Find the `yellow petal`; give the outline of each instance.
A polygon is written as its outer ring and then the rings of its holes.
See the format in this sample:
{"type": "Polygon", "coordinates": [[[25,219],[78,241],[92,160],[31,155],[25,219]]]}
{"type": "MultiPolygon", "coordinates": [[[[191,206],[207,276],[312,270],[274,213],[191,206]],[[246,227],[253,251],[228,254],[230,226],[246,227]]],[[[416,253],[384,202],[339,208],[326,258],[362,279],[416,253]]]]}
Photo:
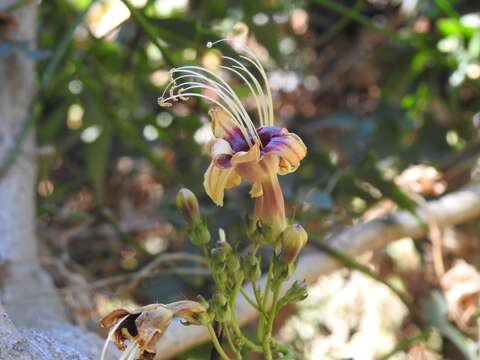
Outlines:
{"type": "Polygon", "coordinates": [[[236,186],[241,183],[241,178],[236,172],[233,167],[225,169],[217,167],[213,161],[212,161],[204,176],[204,187],[208,196],[212,199],[215,204],[219,206],[223,206],[224,190],[227,188],[231,188],[236,186]]]}
{"type": "Polygon", "coordinates": [[[209,113],[212,123],[212,130],[216,138],[220,138],[224,139],[231,135],[237,127],[234,122],[226,112],[222,109],[218,107],[210,109],[209,113]]]}
{"type": "Polygon", "coordinates": [[[263,191],[262,186],[260,182],[254,182],[249,193],[253,199],[259,197],[263,195],[263,191]]]}
{"type": "Polygon", "coordinates": [[[247,151],[240,151],[234,154],[231,161],[233,166],[244,163],[251,162],[255,162],[259,161],[260,157],[260,148],[258,143],[256,143],[247,151]]]}

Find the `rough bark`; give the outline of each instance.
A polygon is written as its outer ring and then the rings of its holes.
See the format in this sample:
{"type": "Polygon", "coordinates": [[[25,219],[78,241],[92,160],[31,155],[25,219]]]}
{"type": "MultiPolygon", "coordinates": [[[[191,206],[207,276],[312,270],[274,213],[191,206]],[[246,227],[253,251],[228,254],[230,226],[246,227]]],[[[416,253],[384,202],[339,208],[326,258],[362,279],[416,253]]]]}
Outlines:
{"type": "MultiPolygon", "coordinates": [[[[417,212],[418,218],[410,213],[403,211],[396,212],[383,218],[356,225],[326,239],[329,245],[338,250],[351,256],[359,255],[367,251],[379,249],[391,242],[404,237],[410,237],[416,239],[423,236],[428,232],[427,219],[434,218],[439,226],[446,226],[459,224],[473,219],[480,216],[480,185],[476,184],[462,190],[452,193],[418,208],[417,212]]],[[[185,350],[208,340],[209,335],[205,328],[198,326],[183,326],[178,320],[170,326],[157,346],[158,359],[170,358],[185,350]]],[[[326,275],[342,265],[326,254],[308,248],[300,258],[297,269],[289,282],[305,280],[309,285],[317,280],[319,276],[326,275]]],[[[257,312],[240,296],[237,301],[238,305],[237,312],[240,324],[245,324],[257,318],[257,312]]],[[[246,285],[245,291],[253,298],[253,292],[251,286],[246,285]]],[[[262,278],[260,285],[264,286],[266,279],[262,278]]],[[[288,288],[289,284],[285,284],[284,289],[288,288]]]]}

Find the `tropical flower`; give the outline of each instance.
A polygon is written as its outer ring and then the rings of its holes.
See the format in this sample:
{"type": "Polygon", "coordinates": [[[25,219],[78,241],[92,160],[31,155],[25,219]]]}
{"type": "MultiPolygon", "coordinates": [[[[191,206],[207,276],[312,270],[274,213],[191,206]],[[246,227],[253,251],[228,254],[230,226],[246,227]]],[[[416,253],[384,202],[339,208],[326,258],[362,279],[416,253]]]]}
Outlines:
{"type": "Polygon", "coordinates": [[[115,309],[107,315],[101,320],[101,326],[109,329],[109,333],[100,358],[103,360],[105,356],[108,344],[111,341],[122,351],[124,352],[121,359],[130,360],[154,360],[156,352],[155,346],[169,325],[173,317],[177,316],[190,323],[194,324],[199,323],[199,316],[206,313],[205,307],[199,303],[187,300],[183,300],[168,304],[152,304],[141,307],[131,311],[123,308],[115,309]],[[126,343],[128,340],[128,347],[126,343]]]}
{"type": "MultiPolygon", "coordinates": [[[[246,84],[255,102],[259,123],[255,125],[239,98],[230,85],[218,74],[208,69],[198,66],[183,66],[171,70],[171,81],[159,99],[160,106],[168,107],[175,101],[196,97],[202,98],[216,105],[209,112],[212,123],[212,128],[215,138],[208,146],[212,161],[204,176],[204,186],[207,194],[219,206],[223,206],[224,190],[239,185],[242,179],[252,184],[250,195],[256,199],[254,218],[271,228],[274,239],[286,228],[284,200],[277,175],[284,175],[295,171],[306,154],[307,150],[305,145],[298,135],[291,133],[285,128],[274,126],[274,119],[272,97],[266,73],[258,58],[246,46],[241,49],[249,56],[241,55],[240,58],[254,67],[261,77],[261,83],[240,60],[227,56],[222,58],[231,64],[220,68],[235,75],[246,84]]],[[[211,47],[220,42],[230,40],[225,39],[212,43],[208,43],[206,47],[211,47]]]]}

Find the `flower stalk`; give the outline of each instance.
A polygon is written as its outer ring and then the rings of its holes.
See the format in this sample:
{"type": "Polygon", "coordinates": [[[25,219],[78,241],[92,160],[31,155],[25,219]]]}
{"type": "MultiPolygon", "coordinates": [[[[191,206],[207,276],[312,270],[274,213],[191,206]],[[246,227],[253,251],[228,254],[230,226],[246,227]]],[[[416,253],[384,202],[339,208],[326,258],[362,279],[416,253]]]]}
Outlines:
{"type": "MultiPolygon", "coordinates": [[[[223,73],[233,75],[246,85],[257,106],[258,123],[254,123],[235,91],[220,74],[198,66],[184,66],[170,70],[171,80],[158,102],[163,107],[173,106],[173,102],[197,98],[205,100],[215,105],[209,112],[215,138],[206,148],[212,158],[203,182],[206,193],[217,206],[223,206],[225,189],[236,187],[244,180],[251,186],[250,196],[255,199],[252,221],[248,226],[247,237],[252,240],[253,251],[245,256],[229,243],[225,231],[220,228],[217,241],[213,241],[207,224],[201,215],[197,198],[190,190],[183,188],[177,194],[176,203],[186,221],[188,233],[192,244],[199,247],[207,261],[215,287],[214,295],[208,301],[202,298],[197,301],[182,301],[169,304],[154,304],[131,311],[124,309],[117,309],[103,320],[101,324],[110,329],[109,339],[125,352],[124,358],[139,360],[150,360],[155,356],[155,344],[159,341],[174,317],[179,317],[189,324],[205,326],[210,334],[212,345],[222,360],[241,359],[249,352],[260,353],[266,360],[272,360],[279,354],[295,354],[287,345],[283,345],[274,339],[273,328],[275,319],[282,306],[305,299],[306,291],[302,284],[295,283],[282,295],[282,286],[294,270],[298,255],[307,242],[308,234],[299,224],[290,225],[285,213],[285,202],[279,178],[297,170],[307,151],[306,146],[297,134],[291,133],[285,128],[274,125],[273,103],[266,73],[258,58],[247,47],[241,47],[244,54],[238,59],[224,56],[227,65],[221,66],[223,73]],[[236,301],[239,294],[243,295],[250,305],[259,311],[259,317],[256,338],[250,338],[240,328],[236,314],[236,301]],[[258,251],[261,246],[270,250],[267,281],[264,290],[258,287],[257,282],[265,268],[265,260],[258,251]],[[253,289],[253,297],[243,289],[245,280],[251,282],[253,289]],[[226,341],[224,345],[215,332],[215,328],[222,329],[226,341]],[[247,67],[252,67],[259,77],[255,76],[247,67]]],[[[207,45],[212,48],[218,42],[207,45]]]]}

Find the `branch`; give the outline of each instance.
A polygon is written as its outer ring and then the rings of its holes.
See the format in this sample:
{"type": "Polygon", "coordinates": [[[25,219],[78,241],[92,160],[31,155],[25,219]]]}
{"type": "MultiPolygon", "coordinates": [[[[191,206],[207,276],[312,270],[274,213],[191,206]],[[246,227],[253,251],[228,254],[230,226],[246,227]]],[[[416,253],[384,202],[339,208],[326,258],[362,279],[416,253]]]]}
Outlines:
{"type": "MultiPolygon", "coordinates": [[[[446,226],[460,224],[480,216],[480,184],[476,184],[445,196],[417,208],[417,217],[405,211],[399,211],[380,219],[376,219],[365,223],[353,226],[325,240],[335,249],[350,256],[355,256],[367,251],[380,249],[392,241],[405,237],[417,239],[428,233],[427,218],[432,216],[439,226],[446,226]]],[[[168,329],[162,339],[157,345],[158,359],[172,357],[179,353],[208,340],[209,334],[205,328],[198,326],[184,326],[177,320],[168,329]]],[[[318,251],[310,251],[300,257],[297,269],[290,282],[297,280],[306,280],[308,285],[317,280],[319,276],[325,275],[341,266],[336,260],[318,251]]],[[[248,323],[257,317],[257,311],[251,307],[243,297],[239,297],[237,301],[237,310],[239,322],[243,325],[248,323]]],[[[253,297],[253,288],[249,284],[244,290],[253,297]]],[[[263,277],[259,283],[262,287],[266,281],[263,277]]]]}

